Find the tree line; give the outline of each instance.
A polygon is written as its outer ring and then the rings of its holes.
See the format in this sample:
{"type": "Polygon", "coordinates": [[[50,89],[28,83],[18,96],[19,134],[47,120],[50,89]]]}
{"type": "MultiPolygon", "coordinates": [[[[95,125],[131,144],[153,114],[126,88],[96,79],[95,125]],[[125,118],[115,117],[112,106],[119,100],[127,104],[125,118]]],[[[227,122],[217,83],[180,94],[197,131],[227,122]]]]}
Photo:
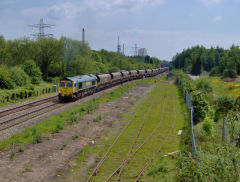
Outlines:
{"type": "Polygon", "coordinates": [[[231,45],[230,49],[226,49],[218,47],[204,48],[206,47],[202,46],[197,45],[197,46],[183,50],[182,52],[177,54],[173,57],[172,64],[173,68],[181,69],[185,72],[190,73],[194,75],[200,75],[203,71],[207,71],[210,72],[210,76],[215,76],[230,77],[232,78],[236,77],[240,72],[240,51],[239,46],[231,45]]]}
{"type": "Polygon", "coordinates": [[[22,86],[29,83],[34,84],[38,84],[41,80],[50,81],[68,76],[71,76],[85,74],[95,74],[113,72],[123,70],[144,69],[158,67],[160,63],[159,59],[153,57],[147,56],[145,58],[125,56],[121,54],[104,50],[96,51],[91,49],[87,42],[78,41],[65,37],[61,37],[60,39],[50,38],[45,38],[34,41],[26,38],[11,40],[7,40],[2,36],[0,36],[0,88],[14,88],[17,86],[22,86]]]}

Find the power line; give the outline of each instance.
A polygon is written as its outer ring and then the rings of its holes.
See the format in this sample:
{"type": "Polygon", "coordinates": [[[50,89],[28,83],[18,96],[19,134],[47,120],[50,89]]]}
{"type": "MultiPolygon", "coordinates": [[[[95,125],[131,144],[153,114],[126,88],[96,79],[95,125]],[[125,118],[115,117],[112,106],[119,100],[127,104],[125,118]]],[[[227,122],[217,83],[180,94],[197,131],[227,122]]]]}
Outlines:
{"type": "Polygon", "coordinates": [[[136,43],[134,47],[131,47],[135,50],[131,52],[134,52],[134,56],[138,56],[138,49],[139,47],[137,45],[136,43]]]}
{"type": "Polygon", "coordinates": [[[46,28],[50,28],[56,25],[52,24],[45,24],[43,21],[43,17],[42,19],[41,17],[40,22],[39,24],[29,25],[31,27],[36,28],[40,31],[39,32],[35,34],[30,34],[33,36],[39,38],[37,39],[41,39],[45,37],[51,37],[54,35],[52,34],[45,33],[44,29],[46,28]]]}

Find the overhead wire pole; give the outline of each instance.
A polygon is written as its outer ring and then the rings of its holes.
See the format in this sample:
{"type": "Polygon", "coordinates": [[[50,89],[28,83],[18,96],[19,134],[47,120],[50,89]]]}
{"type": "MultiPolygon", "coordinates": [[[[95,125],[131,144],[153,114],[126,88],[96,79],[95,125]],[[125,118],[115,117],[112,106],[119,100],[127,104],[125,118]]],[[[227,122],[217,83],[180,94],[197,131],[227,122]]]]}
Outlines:
{"type": "Polygon", "coordinates": [[[39,24],[29,25],[31,27],[39,29],[39,32],[35,34],[30,34],[33,36],[39,38],[37,39],[41,39],[45,37],[49,37],[53,36],[53,34],[49,34],[44,32],[45,27],[46,28],[50,28],[56,25],[54,24],[45,24],[43,21],[43,17],[42,19],[41,17],[40,22],[39,24]]]}
{"type": "Polygon", "coordinates": [[[137,46],[137,45],[136,43],[134,47],[131,47],[135,50],[131,52],[134,52],[134,56],[138,56],[138,48],[141,48],[137,46]]]}

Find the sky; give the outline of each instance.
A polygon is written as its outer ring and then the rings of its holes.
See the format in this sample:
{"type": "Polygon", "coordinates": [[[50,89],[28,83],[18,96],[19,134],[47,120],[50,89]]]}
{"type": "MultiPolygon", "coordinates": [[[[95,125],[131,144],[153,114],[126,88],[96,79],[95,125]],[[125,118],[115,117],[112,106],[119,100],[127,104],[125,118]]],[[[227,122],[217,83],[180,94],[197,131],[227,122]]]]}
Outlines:
{"type": "Polygon", "coordinates": [[[136,43],[139,48],[146,48],[149,55],[162,59],[171,61],[173,57],[179,52],[190,47],[198,45],[202,45],[206,47],[217,46],[225,48],[229,48],[232,44],[239,45],[240,35],[240,13],[239,9],[240,5],[240,0],[0,0],[0,35],[3,35],[5,39],[14,39],[26,37],[31,37],[30,34],[38,33],[38,30],[29,26],[30,25],[39,23],[41,17],[45,23],[54,24],[56,25],[50,29],[45,29],[45,32],[53,34],[55,38],[59,38],[63,36],[78,40],[82,40],[82,28],[85,27],[85,38],[88,42],[91,48],[95,50],[105,49],[111,51],[116,51],[118,36],[120,36],[120,43],[125,45],[125,55],[133,55],[133,48],[136,43]]]}

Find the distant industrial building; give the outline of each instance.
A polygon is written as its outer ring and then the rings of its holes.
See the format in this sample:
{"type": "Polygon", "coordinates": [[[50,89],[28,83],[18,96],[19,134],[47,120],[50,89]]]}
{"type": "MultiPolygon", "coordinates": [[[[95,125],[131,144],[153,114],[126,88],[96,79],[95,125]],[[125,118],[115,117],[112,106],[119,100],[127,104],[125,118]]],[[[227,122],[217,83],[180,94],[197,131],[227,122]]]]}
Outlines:
{"type": "Polygon", "coordinates": [[[139,49],[138,50],[138,56],[144,57],[147,56],[147,49],[145,48],[141,48],[139,49]]]}

